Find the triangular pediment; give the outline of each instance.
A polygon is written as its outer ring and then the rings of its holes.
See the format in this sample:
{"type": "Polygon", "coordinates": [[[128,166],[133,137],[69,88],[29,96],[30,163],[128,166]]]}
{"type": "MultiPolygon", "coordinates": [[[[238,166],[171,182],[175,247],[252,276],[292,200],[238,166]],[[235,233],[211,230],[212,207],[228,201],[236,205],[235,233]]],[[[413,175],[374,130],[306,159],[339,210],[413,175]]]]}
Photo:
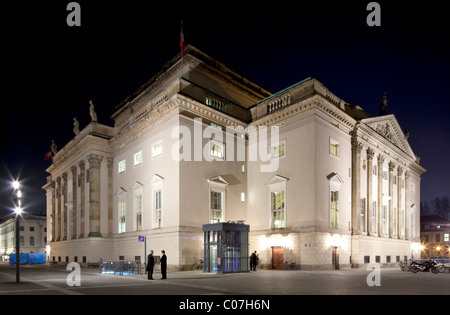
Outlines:
{"type": "Polygon", "coordinates": [[[131,190],[135,190],[140,188],[143,187],[143,184],[137,181],[136,180],[130,189],[131,190]]]}
{"type": "Polygon", "coordinates": [[[154,175],[153,175],[149,182],[149,184],[155,184],[163,181],[164,179],[163,177],[157,174],[156,174],[154,175]]]}
{"type": "Polygon", "coordinates": [[[393,114],[390,115],[380,116],[379,117],[369,118],[360,121],[370,128],[385,139],[390,142],[413,158],[415,157],[414,153],[411,148],[397,120],[393,114]]]}
{"type": "Polygon", "coordinates": [[[207,180],[209,184],[213,184],[217,185],[226,186],[229,184],[222,176],[218,176],[207,180]]]}
{"type": "Polygon", "coordinates": [[[126,191],[123,187],[119,187],[116,191],[115,195],[118,196],[123,194],[127,192],[126,191]]]}
{"type": "Polygon", "coordinates": [[[340,175],[334,172],[327,176],[328,181],[329,179],[330,185],[330,189],[333,191],[338,191],[343,183],[344,183],[343,179],[340,176],[340,175]]]}
{"type": "Polygon", "coordinates": [[[276,184],[285,183],[288,181],[288,178],[278,175],[276,175],[270,179],[267,183],[267,185],[272,185],[276,184]]]}

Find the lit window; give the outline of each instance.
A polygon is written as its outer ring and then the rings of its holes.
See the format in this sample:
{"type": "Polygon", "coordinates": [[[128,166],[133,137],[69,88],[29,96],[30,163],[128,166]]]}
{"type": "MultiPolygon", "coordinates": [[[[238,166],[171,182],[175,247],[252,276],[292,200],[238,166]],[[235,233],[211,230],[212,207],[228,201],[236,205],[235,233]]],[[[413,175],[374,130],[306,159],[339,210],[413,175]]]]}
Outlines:
{"type": "Polygon", "coordinates": [[[361,198],[363,199],[360,199],[360,229],[361,231],[365,231],[365,198],[361,198]]]}
{"type": "Polygon", "coordinates": [[[373,234],[376,230],[376,214],[377,208],[376,203],[374,200],[372,203],[371,221],[371,231],[373,234]]]}
{"type": "Polygon", "coordinates": [[[330,139],[330,155],[337,157],[341,156],[340,155],[339,148],[339,142],[331,138],[330,139]]]}
{"type": "Polygon", "coordinates": [[[225,151],[224,144],[220,143],[216,141],[211,140],[210,143],[210,156],[214,158],[221,159],[223,160],[224,158],[224,153],[225,151]]]}
{"type": "Polygon", "coordinates": [[[152,145],[152,158],[156,158],[162,155],[162,141],[160,141],[152,145]]]}
{"type": "Polygon", "coordinates": [[[285,191],[283,190],[281,191],[271,192],[271,200],[272,222],[272,229],[276,229],[285,228],[286,224],[285,223],[285,191]]]}
{"type": "Polygon", "coordinates": [[[125,232],[126,218],[126,202],[124,201],[119,201],[119,233],[123,233],[125,232]]]}
{"type": "Polygon", "coordinates": [[[286,141],[284,141],[271,146],[271,157],[273,158],[277,158],[282,157],[286,155],[286,141]]]}
{"type": "Polygon", "coordinates": [[[211,190],[210,193],[210,223],[218,223],[223,221],[223,216],[222,218],[223,210],[223,203],[222,201],[223,193],[221,192],[211,190]]]}
{"type": "Polygon", "coordinates": [[[125,172],[126,168],[126,160],[123,160],[119,162],[118,165],[118,172],[119,174],[125,172]]]}
{"type": "Polygon", "coordinates": [[[143,158],[142,151],[135,153],[134,156],[134,166],[138,166],[138,165],[142,164],[143,160],[143,158]]]}
{"type": "Polygon", "coordinates": [[[449,242],[449,234],[447,233],[445,234],[444,235],[444,242],[449,242]]]}
{"type": "Polygon", "coordinates": [[[138,195],[140,196],[136,196],[136,229],[137,231],[141,231],[142,229],[142,195],[138,195]]]}
{"type": "Polygon", "coordinates": [[[387,207],[388,206],[384,205],[382,207],[382,231],[381,231],[383,235],[386,235],[387,233],[387,207]]]}
{"type": "Polygon", "coordinates": [[[153,210],[154,214],[153,217],[154,219],[153,224],[153,228],[161,228],[161,222],[162,202],[162,190],[156,190],[158,191],[154,191],[154,197],[153,210]]]}
{"type": "Polygon", "coordinates": [[[338,191],[331,191],[330,196],[330,226],[333,228],[337,228],[338,226],[338,212],[339,208],[338,195],[338,191]]]}

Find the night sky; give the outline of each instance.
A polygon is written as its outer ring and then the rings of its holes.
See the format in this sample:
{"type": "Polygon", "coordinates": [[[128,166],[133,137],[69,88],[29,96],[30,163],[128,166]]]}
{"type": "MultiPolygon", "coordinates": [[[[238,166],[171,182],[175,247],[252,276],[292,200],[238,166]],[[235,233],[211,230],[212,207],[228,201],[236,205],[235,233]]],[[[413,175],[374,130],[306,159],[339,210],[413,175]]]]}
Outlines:
{"type": "Polygon", "coordinates": [[[17,1],[13,4],[2,4],[2,99],[0,133],[0,216],[12,211],[10,180],[19,177],[24,195],[23,205],[28,213],[45,213],[45,191],[41,188],[46,182],[48,162],[43,159],[54,139],[59,149],[72,139],[73,117],[77,117],[82,130],[90,121],[88,100],[93,100],[100,123],[114,126],[110,117],[119,103],[159,71],[163,65],[179,53],[180,21],[184,21],[185,43],[193,45],[251,81],[274,93],[308,77],[315,77],[333,93],[352,105],[358,105],[376,117],[383,92],[387,91],[389,115],[394,113],[402,129],[408,128],[411,134],[409,141],[414,153],[421,157],[421,165],[428,170],[421,178],[421,199],[426,202],[437,196],[450,196],[450,97],[449,18],[441,2],[378,1],[381,7],[381,27],[369,27],[366,22],[368,1],[279,1],[235,2],[155,1],[78,1],[81,7],[81,27],[69,27],[66,22],[68,1],[17,1]]]}

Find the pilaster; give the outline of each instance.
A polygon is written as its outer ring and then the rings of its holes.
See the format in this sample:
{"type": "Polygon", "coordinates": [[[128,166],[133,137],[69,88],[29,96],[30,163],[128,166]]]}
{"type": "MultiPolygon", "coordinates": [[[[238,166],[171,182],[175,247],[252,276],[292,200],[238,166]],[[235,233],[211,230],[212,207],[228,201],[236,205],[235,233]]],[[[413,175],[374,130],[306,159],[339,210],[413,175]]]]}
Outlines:
{"type": "Polygon", "coordinates": [[[84,238],[86,234],[85,227],[85,202],[86,204],[85,197],[85,162],[86,161],[82,160],[78,163],[80,170],[79,178],[80,190],[80,233],[79,238],[84,238]]]}
{"type": "Polygon", "coordinates": [[[90,178],[89,193],[89,232],[88,237],[102,237],[100,231],[100,168],[103,156],[93,154],[87,156],[89,167],[89,174],[90,178]]]}
{"type": "Polygon", "coordinates": [[[373,226],[372,217],[372,212],[377,210],[373,209],[372,208],[372,184],[373,178],[372,180],[373,174],[373,158],[375,153],[373,149],[369,148],[366,150],[367,164],[367,204],[366,210],[367,226],[367,234],[370,235],[374,235],[375,233],[376,227],[373,226]]]}
{"type": "Polygon", "coordinates": [[[383,198],[382,200],[383,184],[382,172],[383,170],[383,164],[385,159],[382,155],[378,155],[377,161],[378,163],[377,167],[378,191],[378,195],[377,193],[378,199],[377,205],[378,207],[378,221],[377,219],[378,225],[378,236],[381,236],[382,232],[382,206],[383,198]]]}
{"type": "Polygon", "coordinates": [[[77,233],[77,214],[78,210],[77,203],[77,166],[73,166],[71,167],[72,177],[72,226],[73,224],[71,239],[76,239],[77,233]]]}
{"type": "Polygon", "coordinates": [[[388,215],[389,221],[389,225],[388,223],[389,229],[389,237],[393,238],[395,235],[395,225],[394,227],[395,221],[394,217],[395,215],[393,205],[393,199],[394,195],[393,186],[393,180],[395,165],[393,162],[389,161],[388,165],[389,171],[389,198],[390,196],[389,203],[389,217],[388,215]]]}

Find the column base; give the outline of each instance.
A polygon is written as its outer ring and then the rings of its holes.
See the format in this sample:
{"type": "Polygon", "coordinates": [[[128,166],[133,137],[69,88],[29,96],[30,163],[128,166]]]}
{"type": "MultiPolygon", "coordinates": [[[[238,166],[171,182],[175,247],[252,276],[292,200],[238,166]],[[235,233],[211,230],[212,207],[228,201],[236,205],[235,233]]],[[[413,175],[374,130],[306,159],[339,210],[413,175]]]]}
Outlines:
{"type": "Polygon", "coordinates": [[[101,233],[99,232],[89,232],[88,236],[86,237],[102,237],[101,233]]]}

